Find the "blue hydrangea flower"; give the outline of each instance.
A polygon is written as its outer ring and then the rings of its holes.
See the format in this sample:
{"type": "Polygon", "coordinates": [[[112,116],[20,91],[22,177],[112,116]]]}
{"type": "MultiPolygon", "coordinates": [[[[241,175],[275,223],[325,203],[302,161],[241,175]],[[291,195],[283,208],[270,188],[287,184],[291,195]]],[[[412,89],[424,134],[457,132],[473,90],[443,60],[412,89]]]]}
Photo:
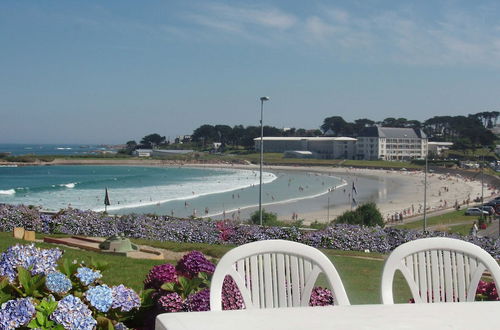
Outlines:
{"type": "Polygon", "coordinates": [[[68,295],[59,301],[57,309],[51,314],[51,319],[60,324],[66,329],[91,330],[97,325],[97,321],[92,317],[92,312],[79,298],[72,295],[68,295]]]}
{"type": "Polygon", "coordinates": [[[57,261],[62,255],[62,251],[58,249],[40,249],[34,246],[34,244],[24,245],[19,244],[10,247],[0,256],[0,276],[6,276],[10,282],[13,282],[17,274],[17,267],[22,267],[30,270],[32,275],[42,274],[44,275],[55,271],[57,266],[57,261]]]}
{"type": "Polygon", "coordinates": [[[78,267],[76,276],[83,284],[87,286],[94,282],[96,280],[102,277],[102,274],[97,270],[95,271],[87,267],[78,267]]]}
{"type": "Polygon", "coordinates": [[[59,272],[55,272],[47,275],[46,280],[46,286],[51,292],[62,294],[68,292],[72,287],[72,285],[70,279],[65,275],[59,272]]]}
{"type": "Polygon", "coordinates": [[[119,308],[123,312],[127,312],[135,308],[139,308],[141,303],[140,298],[137,293],[133,290],[124,286],[123,284],[119,284],[121,285],[112,287],[112,295],[113,299],[112,308],[115,309],[119,308]]]}
{"type": "Polygon", "coordinates": [[[116,324],[115,323],[114,328],[116,330],[128,330],[129,328],[124,325],[124,324],[120,322],[116,324]]]}
{"type": "Polygon", "coordinates": [[[11,300],[6,302],[1,306],[0,313],[0,329],[13,329],[18,328],[27,324],[34,316],[36,312],[35,307],[32,302],[31,298],[19,298],[21,299],[11,300]]]}
{"type": "Polygon", "coordinates": [[[112,305],[113,301],[113,297],[111,288],[104,284],[105,285],[101,285],[94,287],[92,287],[87,290],[85,294],[87,301],[94,307],[98,310],[102,312],[107,312],[112,305]]]}

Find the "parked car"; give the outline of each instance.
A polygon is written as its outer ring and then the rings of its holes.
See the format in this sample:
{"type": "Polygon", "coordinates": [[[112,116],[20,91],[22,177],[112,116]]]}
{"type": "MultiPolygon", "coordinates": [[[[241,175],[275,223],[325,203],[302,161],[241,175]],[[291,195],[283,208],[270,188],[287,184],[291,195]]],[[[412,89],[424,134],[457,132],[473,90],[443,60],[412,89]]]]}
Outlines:
{"type": "Polygon", "coordinates": [[[478,208],[469,208],[465,211],[465,215],[489,215],[489,213],[478,208]]]}
{"type": "Polygon", "coordinates": [[[495,208],[493,206],[489,205],[482,205],[484,206],[479,206],[478,208],[484,211],[487,211],[488,213],[488,215],[493,215],[495,212],[495,208]]]}

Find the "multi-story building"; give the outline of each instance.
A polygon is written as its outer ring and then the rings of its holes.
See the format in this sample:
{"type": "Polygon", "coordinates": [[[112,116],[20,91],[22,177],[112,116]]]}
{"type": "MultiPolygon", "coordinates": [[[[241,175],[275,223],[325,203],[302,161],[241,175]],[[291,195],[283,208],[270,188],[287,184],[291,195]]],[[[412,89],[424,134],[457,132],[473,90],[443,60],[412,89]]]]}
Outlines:
{"type": "Polygon", "coordinates": [[[356,149],[357,158],[367,160],[404,160],[424,158],[427,151],[427,135],[420,129],[385,127],[366,127],[359,133],[356,149]]]}
{"type": "MultiPolygon", "coordinates": [[[[355,149],[356,139],[348,137],[263,137],[264,151],[267,152],[275,152],[300,151],[308,151],[312,153],[312,157],[316,158],[333,159],[355,159],[355,149]]],[[[260,137],[254,139],[255,146],[255,150],[260,150],[260,137]]]]}

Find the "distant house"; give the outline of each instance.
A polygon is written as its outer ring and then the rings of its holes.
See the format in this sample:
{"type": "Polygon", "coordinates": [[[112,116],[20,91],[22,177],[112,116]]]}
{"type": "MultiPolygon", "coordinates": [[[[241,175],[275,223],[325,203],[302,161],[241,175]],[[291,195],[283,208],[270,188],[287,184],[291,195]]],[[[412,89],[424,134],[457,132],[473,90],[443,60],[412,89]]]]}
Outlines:
{"type": "Polygon", "coordinates": [[[433,153],[438,156],[442,154],[443,151],[448,150],[453,146],[453,142],[435,142],[429,141],[428,143],[428,147],[429,153],[433,153]]]}
{"type": "Polygon", "coordinates": [[[424,158],[427,150],[427,135],[420,129],[387,127],[366,127],[359,132],[358,141],[356,146],[358,159],[371,160],[400,160],[419,159],[424,158]]]}
{"type": "Polygon", "coordinates": [[[143,157],[150,157],[152,155],[153,151],[152,149],[136,149],[133,153],[134,156],[143,157]]]}
{"type": "MultiPolygon", "coordinates": [[[[309,151],[314,158],[333,159],[353,159],[355,156],[355,149],[356,139],[348,137],[263,137],[264,149],[265,152],[270,152],[283,153],[291,151],[309,151]]],[[[254,139],[255,150],[260,150],[260,137],[254,139]]]]}

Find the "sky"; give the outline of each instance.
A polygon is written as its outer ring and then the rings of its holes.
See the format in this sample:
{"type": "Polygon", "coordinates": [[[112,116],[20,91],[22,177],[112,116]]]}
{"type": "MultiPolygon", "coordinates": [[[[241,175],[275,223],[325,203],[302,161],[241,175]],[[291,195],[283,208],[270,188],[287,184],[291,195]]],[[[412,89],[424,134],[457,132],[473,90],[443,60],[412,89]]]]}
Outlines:
{"type": "Polygon", "coordinates": [[[259,1],[117,0],[95,1],[0,0],[0,143],[123,143],[155,132],[170,138],[191,133],[202,124],[260,125],[260,96],[269,96],[270,100],[264,104],[264,124],[278,127],[319,128],[325,117],[340,116],[349,121],[365,117],[377,121],[389,117],[403,117],[422,121],[437,115],[464,115],[485,111],[500,111],[500,1],[380,1],[372,0],[324,1],[316,0],[259,1]]]}

